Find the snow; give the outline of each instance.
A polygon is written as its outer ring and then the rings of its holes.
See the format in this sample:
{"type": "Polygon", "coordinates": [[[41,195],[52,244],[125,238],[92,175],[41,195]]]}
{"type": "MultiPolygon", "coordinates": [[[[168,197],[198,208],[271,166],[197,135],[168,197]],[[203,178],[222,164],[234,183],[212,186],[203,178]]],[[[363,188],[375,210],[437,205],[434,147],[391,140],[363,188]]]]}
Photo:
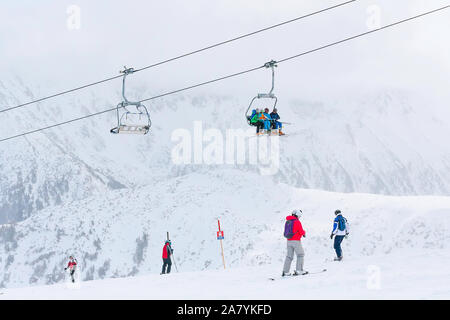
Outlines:
{"type": "Polygon", "coordinates": [[[341,291],[344,298],[401,298],[444,298],[449,296],[450,224],[450,197],[426,196],[403,197],[362,194],[348,194],[295,188],[284,184],[274,185],[271,178],[252,173],[243,174],[237,169],[217,170],[213,172],[188,174],[182,177],[170,179],[155,186],[133,190],[119,190],[60,206],[43,209],[39,214],[13,226],[3,226],[1,235],[7,238],[6,245],[0,248],[0,258],[4,261],[3,284],[8,287],[6,297],[31,297],[28,292],[39,292],[39,297],[59,297],[53,290],[66,290],[68,298],[97,297],[126,298],[162,298],[176,291],[179,298],[223,297],[262,298],[283,298],[295,293],[300,298],[331,297],[341,291]],[[294,208],[302,209],[304,213],[302,220],[305,230],[306,267],[312,271],[325,267],[329,270],[325,274],[309,275],[301,279],[284,280],[280,283],[267,283],[267,277],[280,275],[285,253],[285,240],[282,235],[285,217],[294,208]],[[343,242],[344,263],[323,262],[334,257],[332,242],[329,237],[336,207],[340,209],[351,224],[351,235],[343,242]],[[159,275],[161,268],[161,251],[167,230],[171,234],[177,266],[181,272],[164,278],[159,275]],[[64,282],[65,256],[74,254],[80,265],[80,287],[68,292],[64,282]],[[377,293],[365,288],[371,265],[381,272],[381,290],[377,293]],[[224,272],[216,234],[218,217],[225,235],[224,247],[227,268],[224,272]],[[298,281],[304,284],[305,291],[297,292],[298,281]],[[46,283],[56,286],[43,287],[46,283]],[[31,285],[29,289],[17,289],[31,285]]]}
{"type": "MultiPolygon", "coordinates": [[[[62,298],[59,289],[72,298],[85,297],[163,297],[170,288],[178,292],[180,298],[218,297],[281,298],[297,292],[296,284],[301,280],[307,290],[298,293],[299,298],[332,297],[338,292],[344,297],[449,298],[446,269],[450,248],[450,203],[448,179],[449,148],[437,142],[448,130],[447,118],[437,102],[424,109],[425,101],[393,92],[346,101],[332,102],[285,102],[282,116],[300,124],[286,129],[290,136],[280,142],[280,170],[275,176],[260,176],[256,167],[249,165],[175,165],[170,159],[171,133],[178,128],[192,129],[193,121],[203,119],[205,128],[244,128],[245,122],[236,120],[246,102],[228,98],[179,96],[162,100],[151,106],[154,128],[146,137],[119,137],[108,134],[114,117],[109,115],[8,142],[0,153],[1,220],[11,222],[0,226],[0,285],[6,293],[3,298],[31,297],[33,290],[39,291],[39,296],[62,298]],[[323,261],[334,254],[329,236],[333,212],[339,207],[351,223],[351,237],[344,241],[344,264],[328,266],[325,274],[267,284],[267,277],[279,274],[285,252],[282,230],[285,216],[294,209],[302,209],[307,237],[304,241],[309,269],[322,268],[323,261]],[[168,230],[171,234],[178,266],[184,276],[177,280],[176,273],[160,280],[162,242],[168,230]],[[70,253],[80,261],[79,287],[66,287],[63,268],[70,253]],[[366,290],[367,270],[372,264],[382,271],[382,286],[380,290],[366,290]],[[225,234],[224,246],[227,268],[224,272],[215,233],[219,217],[225,234]],[[215,282],[224,289],[202,290],[206,285],[215,282]],[[129,284],[130,290],[120,291],[129,284]]],[[[115,104],[111,101],[101,101],[99,92],[89,97],[93,102],[72,101],[64,106],[53,103],[26,114],[6,114],[5,133],[31,129],[37,122],[49,124],[98,110],[98,106],[115,104]]],[[[7,93],[9,98],[0,97],[7,101],[20,93],[7,93]]],[[[141,91],[139,96],[152,95],[141,91]]]]}
{"type": "MultiPolygon", "coordinates": [[[[109,134],[116,124],[115,111],[3,142],[0,151],[0,277],[1,299],[171,298],[278,299],[346,298],[369,299],[449,299],[450,221],[450,144],[441,142],[450,135],[448,95],[442,84],[448,83],[447,59],[427,59],[420,73],[408,74],[411,63],[430,56],[426,51],[440,46],[430,34],[446,21],[436,15],[436,25],[411,24],[401,46],[413,44],[408,53],[411,59],[391,54],[395,32],[345,45],[332,53],[308,57],[308,64],[278,68],[276,92],[281,120],[292,123],[283,129],[288,135],[280,140],[279,168],[272,176],[261,176],[259,168],[250,162],[213,165],[203,161],[203,154],[193,152],[199,163],[178,164],[172,157],[175,145],[172,135],[179,129],[196,134],[196,124],[224,135],[227,129],[248,130],[244,115],[250,99],[268,85],[267,70],[227,82],[146,101],[153,125],[148,135],[136,137],[109,134]],[[313,271],[326,267],[328,272],[270,282],[266,278],[280,275],[286,248],[282,233],[285,216],[294,209],[302,209],[304,213],[306,268],[313,271]],[[343,242],[344,262],[330,262],[334,254],[329,236],[334,209],[340,209],[351,224],[351,235],[343,242]],[[160,277],[162,245],[168,230],[171,235],[180,272],[160,277]],[[72,285],[63,269],[70,254],[78,258],[77,282],[72,285]],[[223,270],[216,234],[218,218],[225,233],[224,246],[227,269],[223,270]],[[374,48],[384,48],[387,59],[374,59],[374,48]],[[375,67],[381,72],[367,72],[375,67]]],[[[1,113],[0,139],[113,108],[121,101],[121,79],[1,113]]],[[[152,73],[139,73],[130,78],[127,95],[131,100],[141,100],[212,78],[239,68],[230,54],[236,47],[213,52],[210,58],[224,63],[208,63],[204,54],[189,58],[191,63],[156,70],[152,73]]],[[[36,75],[40,86],[32,85],[34,76],[17,77],[21,64],[5,63],[16,66],[10,75],[3,73],[0,83],[0,107],[4,109],[65,89],[88,78],[84,55],[78,63],[45,54],[53,63],[66,65],[36,75]],[[55,69],[59,73],[52,82],[46,80],[55,69]]],[[[240,44],[257,50],[244,50],[251,62],[268,60],[263,55],[285,56],[288,32],[306,32],[300,45],[313,47],[325,39],[296,27],[264,44],[269,51],[261,50],[262,41],[248,39],[240,44]]],[[[137,66],[143,51],[157,53],[149,60],[161,60],[165,54],[159,50],[134,50],[135,58],[110,56],[110,62],[132,59],[137,66]]],[[[184,47],[181,42],[206,41],[204,37],[184,37],[170,43],[178,49],[184,47]]],[[[209,151],[210,135],[191,141],[209,151]]],[[[102,68],[112,69],[102,63],[88,71],[96,78],[102,68]]],[[[329,16],[317,17],[309,22],[330,24],[329,16]]],[[[340,23],[339,32],[351,31],[354,26],[340,23]]],[[[84,45],[70,40],[77,50],[84,45]]],[[[119,33],[132,30],[119,26],[119,33]]]]}
{"type": "MultiPolygon", "coordinates": [[[[375,256],[356,259],[347,259],[342,262],[328,262],[306,259],[306,266],[311,271],[326,266],[327,272],[296,277],[280,278],[280,265],[234,268],[206,271],[172,273],[168,275],[155,274],[125,278],[97,280],[72,284],[64,283],[47,286],[35,286],[26,288],[6,289],[0,299],[142,299],[185,299],[268,299],[279,300],[292,299],[446,299],[450,296],[450,256],[439,251],[432,255],[420,253],[407,255],[375,256]],[[370,281],[371,269],[379,267],[380,277],[379,284],[370,281]],[[268,280],[269,277],[276,277],[275,281],[268,280]]],[[[308,248],[309,244],[306,239],[304,245],[308,248]]]]}

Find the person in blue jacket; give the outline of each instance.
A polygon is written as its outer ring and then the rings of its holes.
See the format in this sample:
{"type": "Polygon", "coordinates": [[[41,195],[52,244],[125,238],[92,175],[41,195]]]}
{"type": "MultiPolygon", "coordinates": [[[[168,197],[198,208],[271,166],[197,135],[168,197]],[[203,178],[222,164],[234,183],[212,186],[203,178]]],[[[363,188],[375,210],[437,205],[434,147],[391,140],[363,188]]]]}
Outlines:
{"type": "Polygon", "coordinates": [[[272,121],[272,128],[276,130],[278,130],[279,135],[284,135],[284,133],[282,131],[282,123],[279,121],[277,120],[280,120],[280,117],[278,113],[276,108],[274,108],[272,112],[270,114],[272,121]]]}
{"type": "Polygon", "coordinates": [[[335,212],[335,216],[336,216],[334,220],[332,234],[331,232],[330,239],[333,239],[334,236],[334,248],[336,252],[336,257],[333,261],[341,261],[343,258],[341,244],[343,239],[347,237],[349,233],[349,228],[347,220],[345,217],[343,217],[340,210],[336,210],[335,212]]]}
{"type": "Polygon", "coordinates": [[[268,134],[270,134],[272,126],[271,123],[272,123],[272,119],[270,114],[269,113],[269,109],[267,108],[265,108],[263,114],[265,118],[264,123],[264,128],[268,134]]]}

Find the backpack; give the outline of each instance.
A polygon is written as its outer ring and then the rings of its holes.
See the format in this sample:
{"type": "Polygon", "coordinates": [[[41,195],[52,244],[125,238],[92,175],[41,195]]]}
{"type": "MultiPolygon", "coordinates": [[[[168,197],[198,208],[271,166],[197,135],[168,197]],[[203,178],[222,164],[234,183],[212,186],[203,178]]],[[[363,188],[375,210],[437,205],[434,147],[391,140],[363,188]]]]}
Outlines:
{"type": "Polygon", "coordinates": [[[346,228],[346,219],[344,217],[340,216],[340,218],[338,220],[338,228],[340,231],[344,231],[346,228]]]}
{"type": "Polygon", "coordinates": [[[292,238],[294,235],[293,229],[295,220],[293,219],[294,220],[290,220],[286,221],[285,226],[284,233],[284,237],[288,239],[292,238]]]}

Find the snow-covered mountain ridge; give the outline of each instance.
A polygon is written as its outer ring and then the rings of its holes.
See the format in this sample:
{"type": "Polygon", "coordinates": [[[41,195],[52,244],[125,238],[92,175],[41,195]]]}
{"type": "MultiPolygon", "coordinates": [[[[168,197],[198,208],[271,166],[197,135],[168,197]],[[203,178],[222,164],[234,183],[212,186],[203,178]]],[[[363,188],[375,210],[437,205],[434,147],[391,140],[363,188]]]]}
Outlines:
{"type": "MultiPolygon", "coordinates": [[[[357,192],[398,195],[448,195],[450,190],[450,146],[442,143],[443,137],[450,135],[447,114],[441,102],[434,102],[401,92],[392,91],[362,95],[349,99],[306,101],[299,100],[287,101],[280,97],[279,110],[282,120],[293,123],[284,127],[289,136],[281,141],[280,167],[272,180],[297,187],[342,192],[357,192]]],[[[117,189],[150,186],[165,180],[192,172],[208,172],[218,167],[207,165],[178,165],[173,163],[170,153],[175,143],[170,139],[175,129],[184,128],[192,131],[194,121],[203,121],[204,128],[216,128],[223,132],[227,129],[247,129],[244,116],[248,101],[240,97],[197,96],[193,95],[176,95],[152,101],[148,105],[154,124],[150,133],[143,137],[118,137],[108,133],[116,121],[113,112],[2,143],[0,150],[0,223],[20,221],[46,207],[117,189]]],[[[89,90],[1,114],[2,125],[0,131],[2,138],[112,107],[120,100],[120,83],[115,83],[110,87],[89,90]]],[[[27,87],[20,79],[0,82],[0,106],[10,106],[35,98],[41,90],[27,87]]],[[[139,98],[153,96],[146,87],[130,88],[129,96],[139,98]]],[[[258,171],[253,165],[234,165],[244,173],[258,171]]],[[[249,98],[255,93],[252,87],[249,98]]]]}

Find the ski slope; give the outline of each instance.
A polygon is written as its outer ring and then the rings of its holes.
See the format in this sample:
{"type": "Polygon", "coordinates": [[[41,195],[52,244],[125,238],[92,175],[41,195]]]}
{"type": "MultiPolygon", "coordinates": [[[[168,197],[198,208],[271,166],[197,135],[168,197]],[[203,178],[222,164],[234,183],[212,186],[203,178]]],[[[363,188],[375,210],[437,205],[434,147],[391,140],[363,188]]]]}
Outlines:
{"type": "Polygon", "coordinates": [[[377,256],[354,259],[348,259],[344,262],[324,262],[317,259],[306,259],[306,266],[312,271],[317,268],[325,266],[328,272],[290,278],[279,278],[280,265],[234,268],[206,271],[172,273],[168,275],[159,275],[155,274],[125,278],[88,281],[72,284],[68,282],[53,285],[11,289],[4,290],[0,299],[141,299],[270,299],[278,300],[309,299],[448,299],[450,295],[450,256],[438,250],[432,255],[421,253],[406,255],[377,256]],[[379,269],[379,281],[370,279],[375,266],[379,269]],[[274,281],[267,280],[269,276],[279,277],[274,281]]]}
{"type": "Polygon", "coordinates": [[[299,280],[293,279],[292,284],[267,283],[267,277],[279,275],[285,254],[285,240],[282,235],[285,218],[295,207],[304,211],[302,221],[307,234],[304,243],[306,254],[306,267],[312,271],[324,268],[324,260],[333,258],[332,242],[329,238],[335,209],[340,208],[351,224],[351,235],[343,244],[344,262],[338,265],[326,263],[327,273],[304,278],[310,292],[305,297],[316,297],[323,293],[320,288],[326,286],[330,298],[337,290],[344,290],[347,297],[369,298],[376,294],[364,288],[369,265],[379,266],[384,288],[395,289],[391,297],[449,297],[448,266],[450,251],[450,197],[400,197],[364,194],[347,194],[295,188],[284,184],[273,184],[272,179],[253,173],[243,173],[235,169],[218,169],[213,172],[193,173],[149,187],[133,190],[119,190],[59,206],[47,208],[21,223],[2,227],[0,235],[5,244],[0,247],[0,258],[2,262],[1,282],[9,297],[28,297],[33,290],[44,290],[40,297],[58,297],[58,288],[65,290],[63,269],[70,254],[76,255],[80,266],[79,278],[82,282],[79,290],[67,291],[68,297],[98,297],[109,295],[116,297],[164,297],[165,290],[158,290],[158,286],[164,286],[165,280],[160,279],[161,253],[166,231],[171,232],[176,262],[181,274],[167,277],[171,294],[177,289],[180,298],[198,298],[202,295],[257,298],[267,295],[277,295],[281,298],[297,293],[299,280]],[[225,232],[224,249],[228,269],[224,272],[216,235],[218,217],[225,232]],[[129,282],[130,290],[123,290],[122,281],[129,282]],[[28,289],[13,289],[27,286],[33,286],[28,289]],[[215,292],[222,286],[224,293],[215,292]],[[356,291],[346,289],[346,283],[356,291]],[[239,291],[239,285],[249,287],[239,291]],[[48,284],[56,284],[49,287],[40,287],[48,284]],[[231,283],[239,283],[235,289],[231,283]],[[141,289],[132,287],[144,285],[141,289]]]}

